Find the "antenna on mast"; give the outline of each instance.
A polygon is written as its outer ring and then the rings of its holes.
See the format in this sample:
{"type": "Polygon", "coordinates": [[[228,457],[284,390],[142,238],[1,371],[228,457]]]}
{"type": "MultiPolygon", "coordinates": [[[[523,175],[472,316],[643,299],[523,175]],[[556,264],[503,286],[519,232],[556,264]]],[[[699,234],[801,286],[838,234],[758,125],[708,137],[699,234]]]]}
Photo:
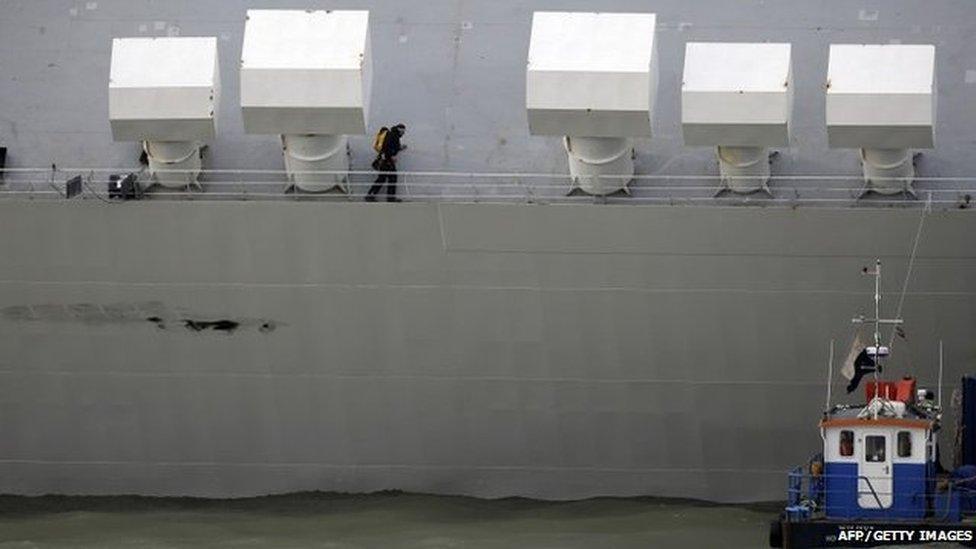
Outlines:
{"type": "Polygon", "coordinates": [[[882,299],[881,292],[881,262],[879,258],[876,262],[873,270],[866,267],[862,270],[863,274],[875,277],[875,292],[874,296],[875,310],[874,318],[865,318],[862,314],[852,319],[853,324],[874,324],[874,346],[866,348],[868,355],[875,359],[876,364],[880,367],[880,359],[888,356],[890,352],[888,347],[881,345],[881,326],[886,325],[891,325],[895,326],[903,324],[903,320],[899,318],[886,319],[881,317],[881,303],[882,299]]]}
{"type": "Polygon", "coordinates": [[[942,405],[942,397],[943,375],[944,354],[943,351],[943,342],[944,341],[940,340],[939,345],[939,364],[938,387],[938,406],[941,411],[942,405]]]}
{"type": "Polygon", "coordinates": [[[834,339],[831,339],[830,343],[829,352],[828,371],[826,393],[826,400],[825,413],[829,413],[831,406],[831,393],[833,377],[834,347],[834,339]]]}

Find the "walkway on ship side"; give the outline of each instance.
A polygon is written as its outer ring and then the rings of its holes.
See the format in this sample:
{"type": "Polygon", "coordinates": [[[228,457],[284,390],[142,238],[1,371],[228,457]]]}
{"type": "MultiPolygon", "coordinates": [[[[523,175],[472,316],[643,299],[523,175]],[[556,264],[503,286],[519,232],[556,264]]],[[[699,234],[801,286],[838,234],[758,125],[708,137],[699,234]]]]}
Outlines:
{"type": "MultiPolygon", "coordinates": [[[[406,202],[562,204],[668,205],[679,206],[830,207],[968,209],[976,196],[976,177],[917,177],[906,192],[883,194],[870,190],[860,176],[816,175],[772,176],[765,190],[745,194],[732,192],[717,175],[637,175],[632,177],[627,191],[603,196],[587,194],[574,185],[569,174],[461,172],[400,172],[399,195],[406,202]]],[[[376,174],[372,171],[336,172],[301,172],[306,175],[325,178],[348,175],[348,180],[329,192],[313,193],[298,190],[282,170],[202,170],[199,184],[175,189],[152,184],[142,193],[141,200],[210,201],[362,201],[376,174]]],[[[114,203],[123,201],[111,199],[108,192],[109,177],[136,174],[144,187],[151,182],[148,173],[117,168],[20,168],[6,170],[0,189],[0,200],[62,200],[67,198],[68,180],[81,176],[81,189],[73,200],[100,200],[114,203]]],[[[614,187],[620,176],[603,176],[614,187]]]]}

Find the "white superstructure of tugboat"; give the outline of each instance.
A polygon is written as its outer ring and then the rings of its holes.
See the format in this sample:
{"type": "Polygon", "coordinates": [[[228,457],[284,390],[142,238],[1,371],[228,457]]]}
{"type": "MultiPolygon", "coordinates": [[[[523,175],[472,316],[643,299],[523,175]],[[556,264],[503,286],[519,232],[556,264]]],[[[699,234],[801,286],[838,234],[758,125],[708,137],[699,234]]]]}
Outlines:
{"type": "Polygon", "coordinates": [[[823,433],[823,473],[826,490],[824,503],[826,514],[831,517],[849,519],[879,518],[924,519],[927,510],[926,481],[937,468],[935,446],[941,410],[927,401],[918,401],[915,392],[915,379],[905,379],[897,382],[869,382],[866,390],[869,398],[867,406],[853,408],[839,407],[830,411],[820,425],[823,433]]]}
{"type": "Polygon", "coordinates": [[[970,489],[973,480],[967,470],[952,475],[942,469],[939,460],[938,438],[942,417],[941,392],[941,350],[938,397],[934,391],[918,387],[915,377],[907,376],[895,381],[880,380],[886,360],[891,353],[891,343],[883,345],[882,327],[891,326],[892,334],[899,333],[902,319],[881,319],[881,264],[878,260],[873,270],[863,270],[875,279],[875,313],[873,318],[856,317],[853,323],[873,325],[873,343],[862,348],[857,337],[844,375],[852,380],[847,392],[855,392],[863,377],[870,376],[864,387],[864,404],[831,404],[828,380],[827,405],[819,425],[824,449],[812,458],[806,468],[800,466],[789,473],[788,504],[780,519],[772,524],[769,544],[774,547],[867,547],[894,544],[903,545],[937,542],[953,542],[976,547],[974,523],[964,521],[964,516],[976,511],[970,489]]]}

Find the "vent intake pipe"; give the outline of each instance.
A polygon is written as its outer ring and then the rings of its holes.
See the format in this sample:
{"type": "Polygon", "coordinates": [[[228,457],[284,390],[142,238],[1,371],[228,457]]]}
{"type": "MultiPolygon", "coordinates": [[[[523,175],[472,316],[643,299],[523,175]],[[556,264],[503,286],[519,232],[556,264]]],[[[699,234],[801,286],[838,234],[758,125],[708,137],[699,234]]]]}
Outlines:
{"type": "Polygon", "coordinates": [[[627,191],[628,184],[632,181],[635,170],[634,158],[635,153],[631,138],[572,137],[566,136],[563,140],[564,147],[568,155],[570,172],[574,184],[584,192],[594,195],[607,195],[622,191],[627,191]]]}
{"type": "Polygon", "coordinates": [[[309,134],[311,135],[285,135],[281,136],[286,171],[289,180],[300,189],[309,192],[324,192],[337,187],[344,192],[348,192],[349,150],[347,135],[338,135],[309,134]],[[309,173],[311,172],[336,172],[334,173],[309,173]]]}

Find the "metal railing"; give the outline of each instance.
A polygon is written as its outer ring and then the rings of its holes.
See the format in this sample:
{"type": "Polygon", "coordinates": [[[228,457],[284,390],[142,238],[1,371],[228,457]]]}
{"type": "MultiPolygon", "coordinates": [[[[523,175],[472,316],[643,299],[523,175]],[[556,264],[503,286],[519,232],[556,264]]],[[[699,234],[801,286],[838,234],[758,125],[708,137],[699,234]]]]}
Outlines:
{"type": "MultiPolygon", "coordinates": [[[[805,175],[773,176],[769,182],[769,193],[736,194],[728,191],[719,176],[671,175],[599,176],[608,180],[631,179],[630,192],[598,197],[574,191],[569,174],[453,172],[398,172],[398,198],[414,202],[517,203],[537,204],[574,203],[757,206],[880,207],[966,209],[976,200],[976,177],[919,177],[914,180],[914,194],[885,195],[869,193],[860,175],[805,175]]],[[[313,176],[348,176],[347,192],[309,193],[296,190],[283,170],[202,170],[199,185],[172,190],[155,184],[143,197],[150,200],[232,200],[361,201],[372,186],[376,171],[336,172],[301,172],[313,176]]],[[[14,168],[5,170],[4,184],[0,186],[0,199],[60,199],[65,197],[67,179],[81,175],[84,183],[80,199],[109,200],[107,187],[110,175],[125,175],[130,172],[116,168],[14,168]]],[[[144,187],[150,179],[147,173],[137,172],[144,187]]],[[[384,189],[378,197],[381,201],[386,195],[384,189]]]]}
{"type": "Polygon", "coordinates": [[[965,480],[927,477],[907,478],[902,474],[897,482],[914,484],[920,488],[914,492],[894,492],[894,476],[868,476],[857,474],[810,474],[801,466],[788,472],[787,499],[788,508],[804,507],[809,511],[810,517],[855,518],[860,517],[876,520],[908,520],[928,522],[944,522],[950,519],[953,497],[965,497],[976,501],[976,493],[965,480]],[[914,514],[920,510],[925,513],[921,519],[914,517],[906,518],[905,514],[914,514]],[[868,497],[873,506],[861,504],[861,496],[868,497]],[[879,489],[883,484],[892,488],[879,489]]]}
{"type": "MultiPolygon", "coordinates": [[[[878,509],[884,508],[878,493],[875,489],[871,480],[871,478],[863,475],[859,475],[856,480],[865,482],[869,490],[869,492],[873,497],[875,503],[878,509]]],[[[859,496],[860,494],[863,492],[859,492],[859,496]]]]}

